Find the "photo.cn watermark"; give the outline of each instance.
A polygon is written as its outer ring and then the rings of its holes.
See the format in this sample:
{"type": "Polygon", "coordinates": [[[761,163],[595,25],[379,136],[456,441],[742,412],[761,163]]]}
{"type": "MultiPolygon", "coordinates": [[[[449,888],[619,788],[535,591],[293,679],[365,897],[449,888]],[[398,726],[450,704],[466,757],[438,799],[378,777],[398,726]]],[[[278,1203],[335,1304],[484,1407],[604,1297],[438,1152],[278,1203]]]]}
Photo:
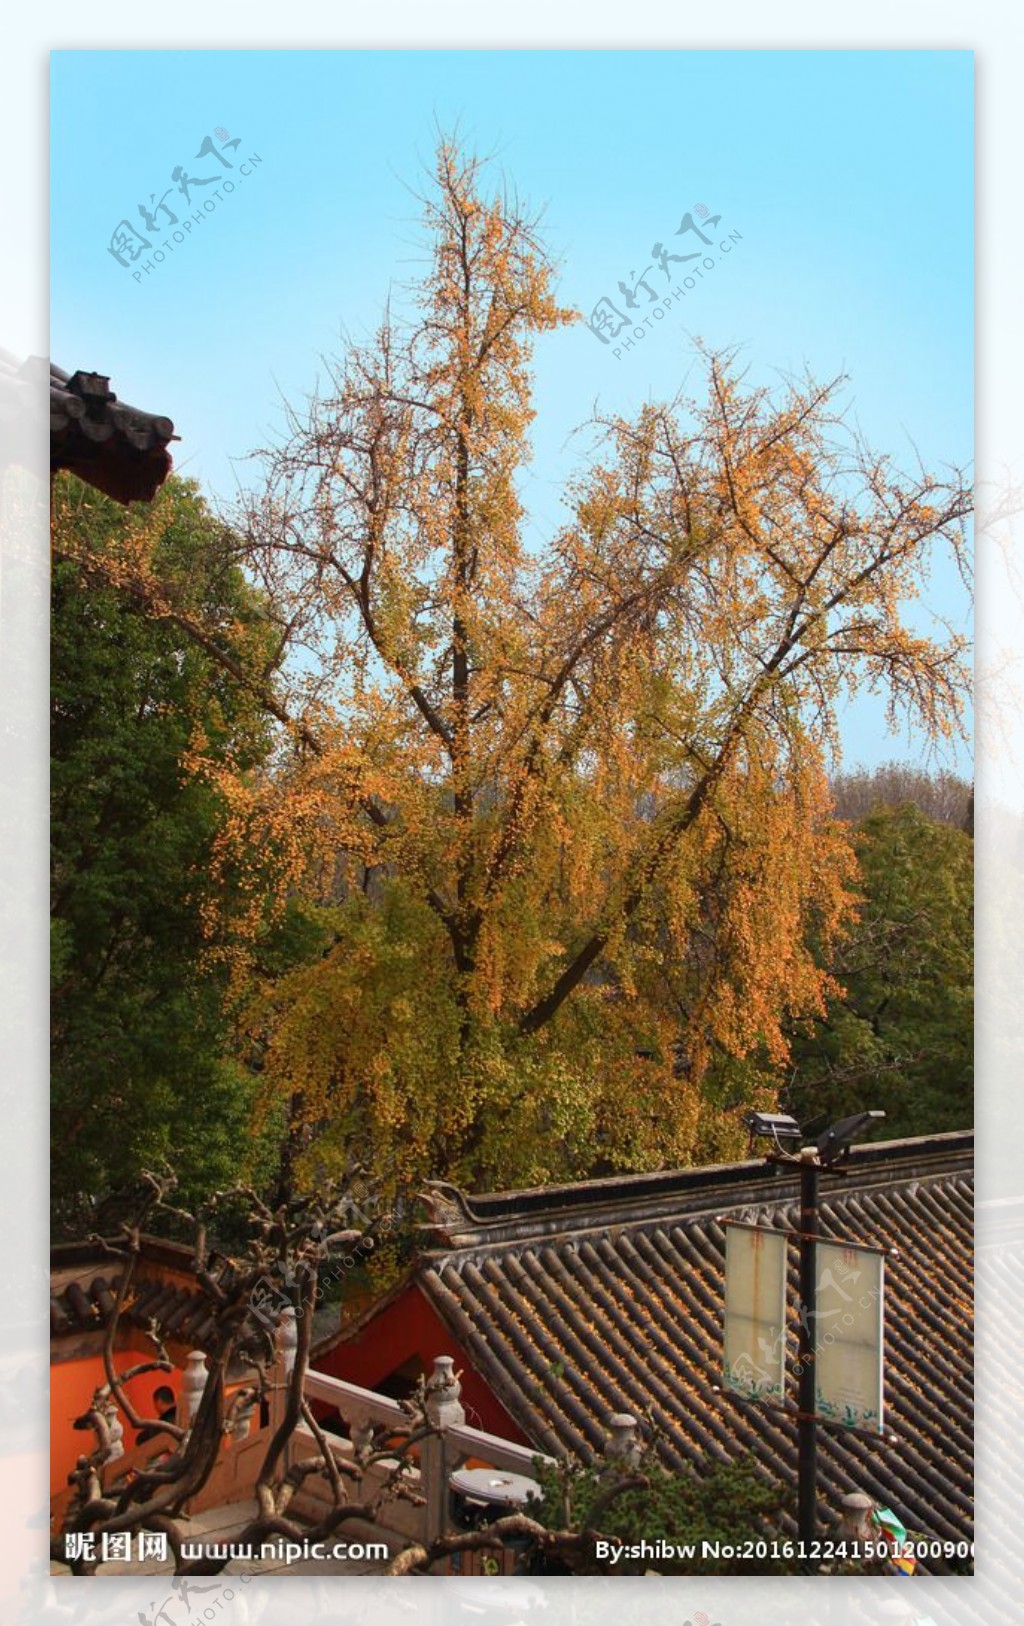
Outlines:
{"type": "Polygon", "coordinates": [[[149,202],[138,202],[137,211],[142,230],[126,216],[115,226],[106,251],[141,284],[167,257],[192,239],[196,227],[202,226],[263,161],[258,153],[249,153],[244,159],[237,156],[241,138],[233,137],[221,126],[204,137],[191,163],[203,160],[204,170],[216,163],[221,167],[210,174],[190,174],[187,167],[177,163],[169,173],[172,183],[158,198],[156,190],[150,193],[149,202]],[[226,153],[234,152],[234,162],[226,153]],[[214,187],[212,194],[203,189],[214,187]]]}
{"type": "Polygon", "coordinates": [[[680,246],[688,248],[695,238],[704,246],[691,253],[675,254],[659,240],[650,249],[651,263],[638,275],[632,270],[618,282],[619,301],[624,311],[606,294],[594,306],[588,325],[600,343],[612,347],[612,353],[618,361],[662,321],[671,307],[697,290],[718,265],[742,240],[742,234],[732,229],[709,237],[703,228],[713,232],[721,225],[721,214],[711,215],[706,205],[699,204],[685,214],[674,236],[694,235],[680,246]],[[670,287],[663,290],[656,279],[660,271],[670,287]],[[685,271],[669,269],[672,265],[689,266],[685,271]]]}

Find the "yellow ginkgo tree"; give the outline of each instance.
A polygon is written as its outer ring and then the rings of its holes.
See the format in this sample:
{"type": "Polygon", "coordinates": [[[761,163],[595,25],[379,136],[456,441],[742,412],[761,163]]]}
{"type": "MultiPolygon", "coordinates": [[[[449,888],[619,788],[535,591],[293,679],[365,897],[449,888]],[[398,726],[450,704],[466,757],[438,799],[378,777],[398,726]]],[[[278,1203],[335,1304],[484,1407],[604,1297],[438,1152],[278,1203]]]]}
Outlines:
{"type": "Polygon", "coordinates": [[[836,408],[837,383],[751,387],[730,355],[704,354],[704,393],[596,423],[593,456],[567,493],[566,524],[543,545],[528,544],[521,475],[530,452],[532,344],[575,318],[556,301],[552,264],[515,197],[490,187],[484,166],[442,143],[425,212],[431,259],[400,315],[389,310],[372,342],[352,344],[267,458],[265,479],[237,523],[247,566],[274,608],[280,631],[278,660],[244,677],[283,725],[273,770],[254,779],[211,764],[234,811],[220,853],[237,886],[238,853],[254,851],[251,933],[238,947],[245,1030],[266,1077],[268,1106],[288,1104],[291,1155],[328,1163],[352,1150],[392,1162],[404,1179],[431,1174],[481,1186],[653,1166],[743,1145],[734,1117],[716,1128],[705,1082],[718,1057],[748,1068],[753,1091],[785,1060],[783,1023],[821,1010],[830,984],[809,950],[841,930],[856,902],[856,866],[842,828],[831,821],[826,772],[841,697],[865,687],[937,738],[958,729],[967,684],[963,639],[916,631],[906,612],[941,542],[966,572],[969,491],[960,475],[905,474],[863,445],[836,408]],[[281,903],[318,921],[318,951],[282,976],[264,961],[271,867],[281,903]]]}

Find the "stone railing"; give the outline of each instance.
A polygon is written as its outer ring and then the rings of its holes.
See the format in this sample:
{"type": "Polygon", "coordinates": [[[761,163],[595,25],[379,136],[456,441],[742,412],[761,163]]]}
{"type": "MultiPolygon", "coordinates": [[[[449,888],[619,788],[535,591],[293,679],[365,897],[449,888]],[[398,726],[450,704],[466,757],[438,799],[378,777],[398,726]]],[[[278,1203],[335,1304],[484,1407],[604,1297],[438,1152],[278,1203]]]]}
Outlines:
{"type": "MultiPolygon", "coordinates": [[[[329,1403],[349,1427],[359,1429],[369,1423],[390,1426],[396,1433],[408,1429],[409,1417],[398,1401],[325,1374],[309,1370],[304,1383],[304,1392],[307,1400],[329,1403]]],[[[532,1447],[491,1434],[465,1423],[451,1421],[445,1431],[454,1456],[478,1459],[485,1465],[522,1474],[529,1474],[539,1453],[532,1447]]],[[[451,1357],[439,1357],[439,1362],[450,1362],[451,1357]]]]}
{"type": "MultiPolygon", "coordinates": [[[[353,1537],[394,1534],[394,1549],[412,1542],[426,1545],[451,1530],[453,1520],[452,1475],[465,1465],[535,1479],[537,1460],[550,1464],[555,1460],[525,1445],[467,1424],[452,1356],[438,1356],[425,1385],[425,1411],[431,1430],[412,1448],[404,1479],[414,1498],[385,1497],[370,1531],[353,1521],[345,1529],[353,1537]]],[[[304,1399],[315,1408],[334,1459],[360,1472],[345,1476],[352,1501],[369,1502],[397,1467],[400,1457],[388,1455],[389,1441],[398,1449],[414,1424],[409,1412],[395,1399],[317,1371],[307,1370],[303,1384],[304,1399]],[[361,1459],[372,1442],[381,1457],[363,1468],[361,1459]]],[[[251,1498],[269,1444],[284,1417],[296,1346],[294,1312],[286,1312],[279,1327],[267,1412],[252,1402],[241,1404],[228,1429],[209,1479],[186,1506],[187,1515],[251,1498]]],[[[188,1358],[179,1396],[178,1420],[188,1429],[197,1414],[208,1377],[204,1352],[196,1349],[188,1358]]],[[[289,1507],[296,1516],[316,1522],[334,1507],[326,1473],[305,1477],[289,1507]]],[[[636,1450],[637,1425],[633,1416],[610,1417],[606,1458],[628,1467],[636,1450]]],[[[174,1445],[166,1438],[124,1450],[119,1429],[115,1456],[119,1473],[144,1466],[174,1445]]],[[[286,1446],[284,1468],[321,1453],[312,1429],[300,1421],[286,1446]]],[[[53,1499],[51,1514],[62,1517],[72,1493],[70,1486],[53,1499]]]]}
{"type": "MultiPolygon", "coordinates": [[[[436,1432],[424,1438],[417,1447],[415,1464],[408,1476],[411,1488],[424,1500],[419,1507],[405,1500],[389,1501],[381,1508],[379,1526],[411,1540],[430,1542],[450,1527],[450,1475],[468,1460],[500,1471],[533,1476],[537,1450],[468,1425],[459,1397],[460,1388],[450,1356],[437,1357],[426,1385],[426,1413],[436,1432]]],[[[330,1406],[348,1430],[348,1438],[328,1432],[332,1449],[342,1461],[355,1462],[357,1453],[377,1429],[396,1436],[408,1434],[410,1416],[396,1400],[322,1373],[308,1371],[303,1385],[306,1400],[330,1406]]],[[[313,1517],[327,1510],[327,1482],[318,1476],[306,1481],[295,1509],[313,1517]]],[[[386,1457],[366,1470],[356,1498],[368,1499],[387,1477],[396,1459],[386,1457]]],[[[300,1460],[319,1451],[311,1432],[301,1423],[291,1441],[289,1461],[300,1460]]]]}

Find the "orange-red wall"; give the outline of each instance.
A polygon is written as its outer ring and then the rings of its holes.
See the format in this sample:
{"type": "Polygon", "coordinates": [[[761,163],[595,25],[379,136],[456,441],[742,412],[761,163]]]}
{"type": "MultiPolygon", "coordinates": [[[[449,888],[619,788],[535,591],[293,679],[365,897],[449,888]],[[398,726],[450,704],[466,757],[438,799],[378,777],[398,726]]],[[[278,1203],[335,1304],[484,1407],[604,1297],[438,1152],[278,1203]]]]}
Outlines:
{"type": "MultiPolygon", "coordinates": [[[[315,1368],[371,1390],[414,1355],[428,1373],[436,1355],[451,1354],[461,1374],[462,1398],[470,1425],[524,1444],[527,1438],[501,1405],[423,1294],[412,1284],[400,1296],[376,1314],[356,1337],[342,1342],[315,1362],[315,1368]]],[[[73,1420],[88,1410],[95,1389],[106,1383],[102,1358],[98,1355],[51,1365],[51,1495],[64,1489],[78,1456],[92,1451],[96,1442],[93,1432],[73,1429],[73,1420]]],[[[170,1373],[153,1371],[131,1381],[126,1390],[140,1416],[156,1416],[153,1393],[162,1384],[172,1388],[177,1399],[183,1375],[177,1368],[170,1373]]],[[[119,1372],[153,1355],[152,1346],[142,1342],[138,1348],[118,1350],[113,1358],[119,1372]]],[[[134,1431],[125,1428],[125,1447],[134,1446],[134,1431]]]]}
{"type": "Polygon", "coordinates": [[[457,1372],[461,1370],[462,1400],[469,1424],[520,1443],[528,1443],[521,1429],[513,1422],[421,1291],[411,1283],[402,1294],[372,1317],[357,1336],[342,1341],[313,1363],[316,1369],[371,1390],[414,1355],[429,1374],[435,1355],[453,1355],[457,1372]]]}
{"type": "MultiPolygon", "coordinates": [[[[89,1409],[95,1389],[106,1384],[105,1368],[101,1354],[76,1360],[56,1363],[50,1367],[51,1411],[51,1497],[63,1490],[79,1455],[91,1453],[98,1439],[92,1430],[75,1430],[73,1420],[89,1409]]],[[[184,1371],[176,1365],[171,1372],[159,1371],[142,1374],[125,1385],[125,1391],[139,1417],[158,1418],[161,1409],[153,1397],[158,1387],[170,1387],[178,1404],[184,1371]]],[[[152,1344],[142,1344],[138,1347],[114,1351],[115,1368],[120,1372],[153,1357],[152,1344]]],[[[122,1419],[125,1450],[131,1450],[136,1443],[137,1433],[122,1419]]],[[[226,1404],[241,1385],[236,1383],[224,1386],[226,1404]]],[[[171,1449],[174,1443],[170,1436],[163,1436],[164,1448],[171,1449]]],[[[169,1352],[171,1360],[183,1358],[172,1345],[169,1352]]],[[[230,1440],[225,1436],[224,1449],[229,1448],[230,1440]]]]}
{"type": "MultiPolygon", "coordinates": [[[[74,1430],[73,1421],[89,1409],[95,1390],[105,1384],[106,1376],[102,1356],[98,1354],[79,1359],[51,1364],[50,1372],[51,1396],[51,1495],[63,1490],[79,1455],[87,1455],[96,1447],[96,1436],[92,1430],[74,1430]]],[[[173,1390],[177,1399],[183,1374],[177,1369],[169,1373],[160,1371],[143,1374],[126,1384],[126,1393],[139,1415],[151,1417],[159,1414],[152,1397],[157,1387],[166,1386],[173,1390]]],[[[137,1348],[118,1349],[114,1354],[115,1369],[121,1372],[154,1356],[152,1345],[141,1339],[137,1348]]],[[[124,1446],[129,1450],[135,1443],[135,1431],[125,1425],[124,1446]]]]}

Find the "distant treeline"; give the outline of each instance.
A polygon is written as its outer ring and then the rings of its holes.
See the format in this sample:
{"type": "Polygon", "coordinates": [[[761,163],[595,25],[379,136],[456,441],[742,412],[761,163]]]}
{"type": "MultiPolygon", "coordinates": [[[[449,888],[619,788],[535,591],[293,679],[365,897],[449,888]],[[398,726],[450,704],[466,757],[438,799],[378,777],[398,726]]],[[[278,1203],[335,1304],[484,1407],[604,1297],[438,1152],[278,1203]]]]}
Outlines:
{"type": "Polygon", "coordinates": [[[830,781],[837,817],[855,823],[877,809],[912,804],[927,816],[973,835],[973,784],[949,770],[933,772],[896,762],[888,762],[872,770],[860,768],[834,776],[830,781]]]}

